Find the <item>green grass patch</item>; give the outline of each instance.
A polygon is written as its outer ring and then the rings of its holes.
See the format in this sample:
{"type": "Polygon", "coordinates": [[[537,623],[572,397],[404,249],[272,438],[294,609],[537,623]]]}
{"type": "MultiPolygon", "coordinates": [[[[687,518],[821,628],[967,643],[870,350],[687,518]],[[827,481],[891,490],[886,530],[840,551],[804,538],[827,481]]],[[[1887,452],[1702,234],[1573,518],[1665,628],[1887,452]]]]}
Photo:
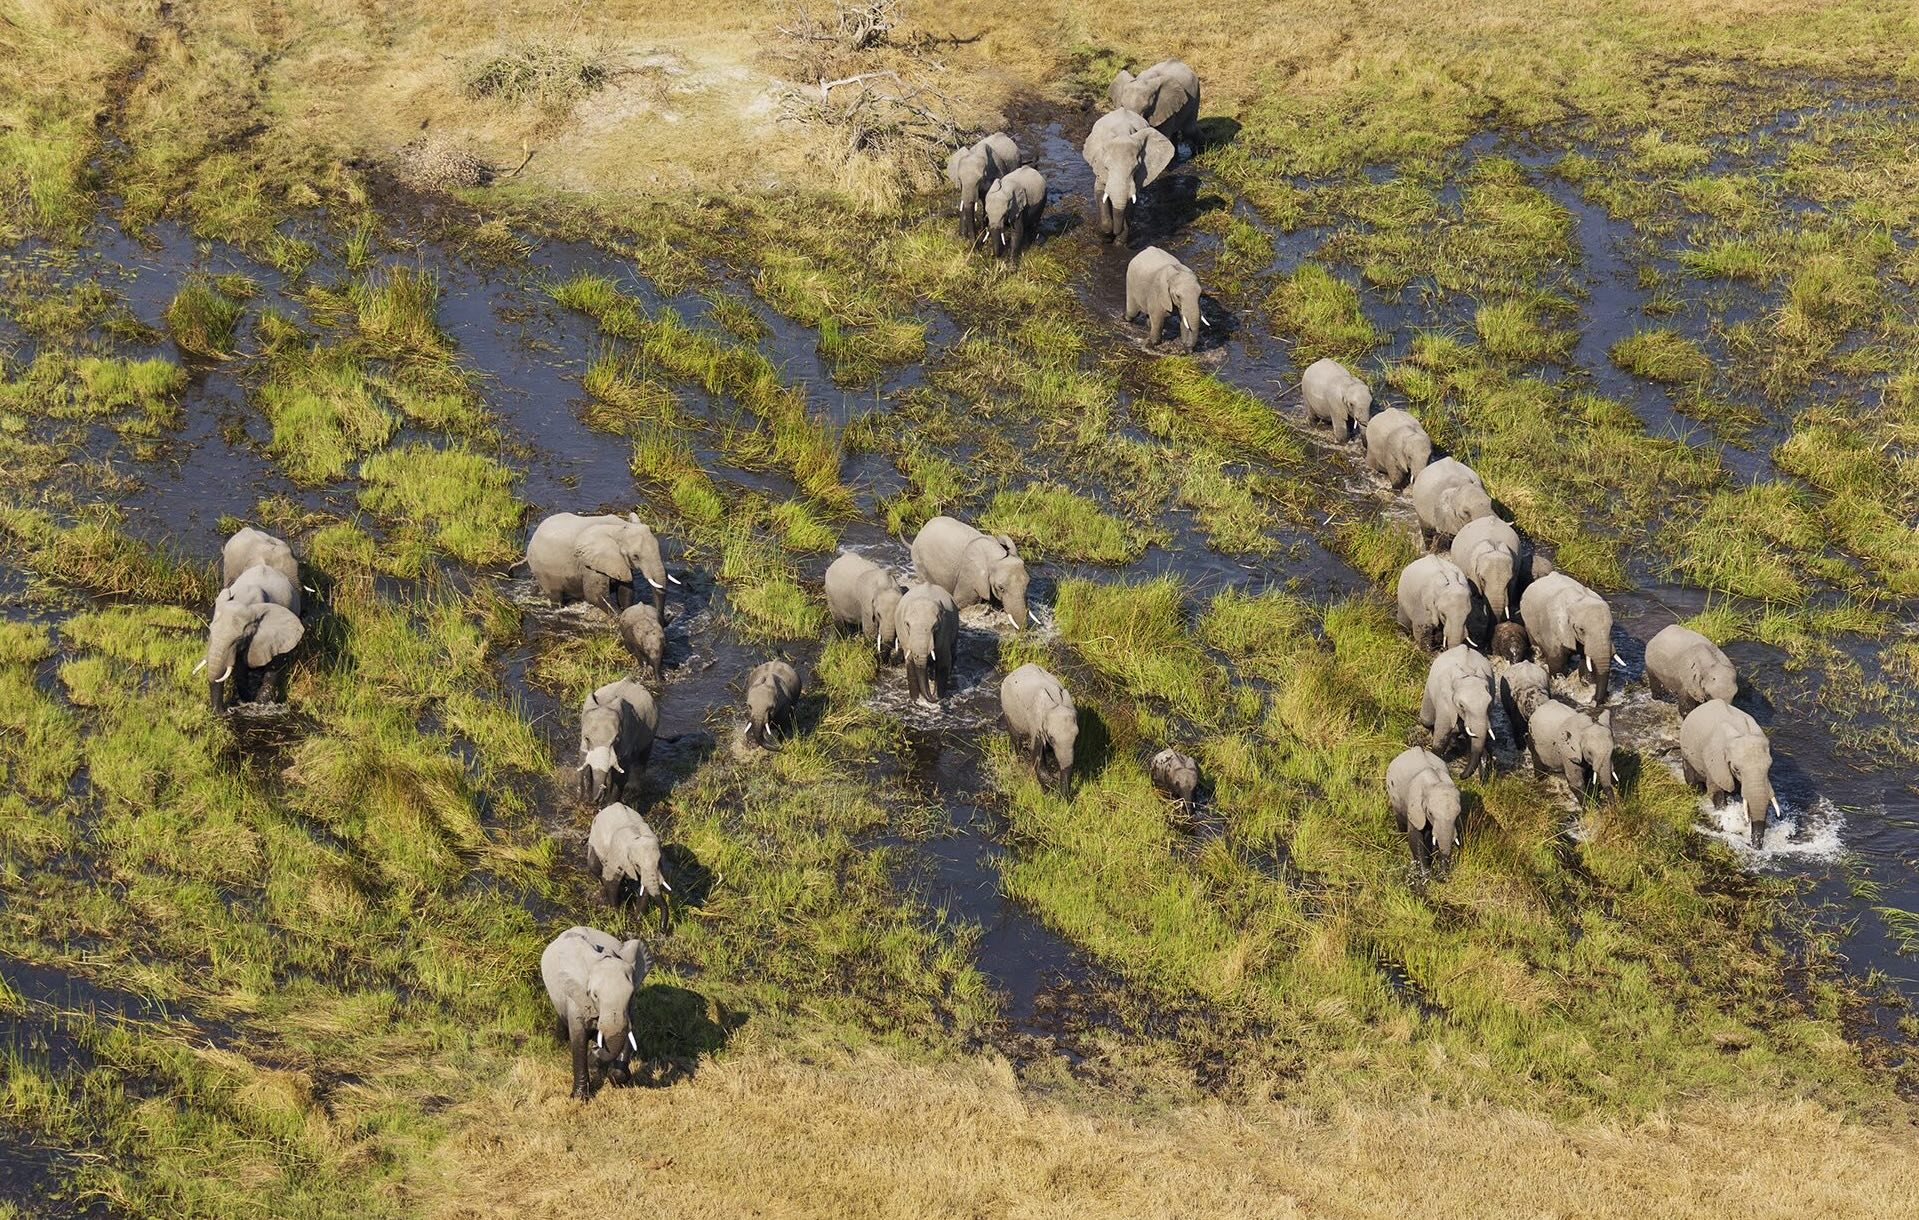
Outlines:
{"type": "Polygon", "coordinates": [[[1801,603],[1810,591],[1794,557],[1820,545],[1819,529],[1801,491],[1786,483],[1769,483],[1715,493],[1694,513],[1681,514],[1669,527],[1664,543],[1673,555],[1673,571],[1700,587],[1736,596],[1786,603],[1801,603]]]}
{"type": "Polygon", "coordinates": [[[1191,447],[1242,452],[1284,465],[1302,461],[1305,452],[1297,436],[1281,421],[1275,409],[1253,395],[1225,383],[1186,360],[1170,358],[1142,363],[1137,373],[1142,382],[1132,405],[1142,427],[1154,435],[1191,447]]]}
{"type": "Polygon", "coordinates": [[[1121,566],[1137,560],[1157,533],[1105,512],[1096,501],[1058,485],[1044,484],[998,492],[980,519],[981,528],[993,533],[1003,533],[1047,558],[1121,566]]]}
{"type": "Polygon", "coordinates": [[[423,569],[425,551],[435,548],[467,564],[492,565],[507,562],[520,553],[520,525],[528,507],[514,494],[518,475],[487,456],[460,448],[440,449],[424,444],[412,444],[373,455],[361,464],[359,503],[368,511],[393,523],[396,536],[396,570],[415,573],[423,569]]]}
{"type": "Polygon", "coordinates": [[[1697,343],[1670,328],[1641,329],[1612,345],[1609,354],[1614,363],[1634,375],[1665,383],[1701,384],[1711,379],[1715,369],[1710,359],[1697,343]]]}
{"type": "Polygon", "coordinates": [[[277,361],[256,395],[274,430],[268,450],[297,484],[313,485],[343,478],[356,460],[383,446],[400,426],[397,416],[382,403],[360,360],[343,348],[315,346],[305,352],[277,361]]]}
{"type": "Polygon", "coordinates": [[[1300,369],[1321,357],[1330,357],[1350,364],[1377,345],[1382,338],[1362,311],[1357,290],[1318,263],[1307,262],[1279,280],[1265,301],[1273,330],[1293,343],[1293,361],[1300,369]]]}
{"type": "Polygon", "coordinates": [[[191,354],[222,360],[233,354],[238,322],[244,307],[244,301],[228,294],[207,277],[194,275],[185,280],[165,309],[164,318],[169,332],[180,349],[191,354]]]}

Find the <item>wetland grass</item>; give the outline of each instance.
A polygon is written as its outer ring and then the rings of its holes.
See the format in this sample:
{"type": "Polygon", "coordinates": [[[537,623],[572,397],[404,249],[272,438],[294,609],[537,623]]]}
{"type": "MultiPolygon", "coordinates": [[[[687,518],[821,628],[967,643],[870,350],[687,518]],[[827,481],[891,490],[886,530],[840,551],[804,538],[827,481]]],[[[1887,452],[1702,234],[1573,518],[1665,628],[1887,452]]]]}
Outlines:
{"type": "Polygon", "coordinates": [[[184,352],[214,359],[224,359],[232,355],[238,322],[244,307],[244,300],[228,294],[222,287],[206,277],[191,277],[183,284],[163,311],[166,325],[177,346],[184,352]]]}
{"type": "Polygon", "coordinates": [[[1033,485],[997,493],[979,520],[979,527],[988,532],[1005,534],[1045,559],[1086,562],[1121,567],[1138,559],[1156,532],[1108,513],[1096,501],[1058,485],[1033,485]]]}
{"type": "Polygon", "coordinates": [[[391,544],[402,558],[395,560],[400,572],[416,574],[423,569],[426,550],[440,550],[467,565],[501,565],[520,553],[520,526],[528,508],[514,490],[520,476],[488,456],[462,448],[438,448],[425,444],[412,444],[374,454],[361,464],[359,502],[368,512],[392,522],[396,535],[391,544]]]}

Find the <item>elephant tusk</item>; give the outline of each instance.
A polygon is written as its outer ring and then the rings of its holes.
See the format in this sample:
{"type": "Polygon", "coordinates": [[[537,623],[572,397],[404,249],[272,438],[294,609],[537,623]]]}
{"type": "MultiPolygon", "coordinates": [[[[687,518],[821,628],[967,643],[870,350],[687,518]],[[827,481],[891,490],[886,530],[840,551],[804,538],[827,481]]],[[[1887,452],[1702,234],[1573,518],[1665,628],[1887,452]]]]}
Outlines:
{"type": "Polygon", "coordinates": [[[671,893],[672,889],[671,884],[661,877],[660,883],[662,887],[666,892],[671,893]]]}
{"type": "Polygon", "coordinates": [[[936,648],[929,644],[929,660],[937,662],[937,655],[936,648]]]}
{"type": "Polygon", "coordinates": [[[670,584],[678,586],[682,585],[682,583],[679,579],[674,577],[669,573],[666,578],[670,584]]]}
{"type": "Polygon", "coordinates": [[[1612,659],[1614,665],[1618,666],[1623,668],[1626,664],[1621,656],[1615,652],[1612,659]]]}
{"type": "Polygon", "coordinates": [[[632,1031],[629,1029],[627,1035],[628,1042],[631,1049],[634,1053],[637,1053],[637,1042],[632,1031]]]}
{"type": "Polygon", "coordinates": [[[603,1051],[604,1047],[603,1034],[596,1029],[595,1038],[596,1049],[603,1051]]]}
{"type": "Polygon", "coordinates": [[[626,769],[615,760],[612,764],[613,771],[618,774],[624,774],[626,769]]]}
{"type": "Polygon", "coordinates": [[[1489,741],[1497,742],[1496,732],[1489,724],[1488,735],[1489,741]]]}
{"type": "Polygon", "coordinates": [[[222,683],[228,680],[233,671],[233,666],[230,664],[226,671],[218,677],[212,680],[216,683],[222,683]]]}
{"type": "Polygon", "coordinates": [[[204,658],[195,664],[191,672],[192,673],[196,674],[206,667],[207,663],[204,658]]]}
{"type": "Polygon", "coordinates": [[[589,766],[589,762],[583,761],[576,770],[582,772],[586,771],[589,766]]]}
{"type": "Polygon", "coordinates": [[[1770,800],[1770,806],[1772,813],[1776,816],[1783,817],[1783,813],[1775,794],[1770,800]]]}
{"type": "Polygon", "coordinates": [[[665,586],[652,580],[650,576],[646,577],[649,584],[656,590],[664,590],[665,586]]]}

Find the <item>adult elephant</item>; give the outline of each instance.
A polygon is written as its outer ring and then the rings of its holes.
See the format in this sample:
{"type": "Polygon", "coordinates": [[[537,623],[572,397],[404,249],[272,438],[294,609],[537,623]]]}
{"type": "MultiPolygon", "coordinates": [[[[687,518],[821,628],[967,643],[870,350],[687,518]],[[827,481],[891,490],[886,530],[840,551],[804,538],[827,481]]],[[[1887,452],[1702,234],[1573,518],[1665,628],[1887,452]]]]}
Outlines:
{"type": "Polygon", "coordinates": [[[987,229],[980,237],[989,252],[1006,258],[1015,269],[1019,266],[1024,250],[1036,240],[1046,201],[1046,180],[1038,169],[1024,165],[995,181],[985,196],[984,207],[987,229]]]}
{"type": "Polygon", "coordinates": [[[943,587],[923,582],[909,589],[899,602],[898,617],[900,646],[905,662],[906,679],[909,696],[926,706],[935,706],[951,690],[958,636],[958,612],[955,600],[943,587]]]}
{"type": "Polygon", "coordinates": [[[1469,642],[1469,631],[1474,607],[1472,589],[1465,575],[1449,559],[1439,555],[1426,555],[1415,559],[1403,569],[1396,586],[1397,619],[1421,648],[1434,652],[1436,636],[1443,648],[1448,650],[1469,642]]]}
{"type": "Polygon", "coordinates": [[[1028,626],[1027,570],[1012,540],[1004,535],[988,535],[951,517],[938,516],[923,525],[910,545],[915,572],[921,581],[938,585],[949,592],[960,609],[981,602],[998,604],[1021,630],[1028,626]]]}
{"type": "Polygon", "coordinates": [[[745,692],[748,720],[747,741],[756,746],[766,748],[769,741],[791,735],[796,729],[798,704],[803,690],[803,681],[795,668],[783,660],[772,660],[758,665],[749,675],[745,692]]]}
{"type": "Polygon", "coordinates": [[[580,599],[616,615],[634,600],[635,572],[651,586],[654,609],[664,622],[665,591],[668,583],[680,583],[666,572],[657,537],[632,513],[624,517],[608,514],[589,516],[561,512],[545,518],[536,528],[528,544],[527,562],[537,585],[557,606],[580,599]]]}
{"type": "Polygon", "coordinates": [[[1769,774],[1772,762],[1769,739],[1752,716],[1722,700],[1714,699],[1698,705],[1682,720],[1679,737],[1683,772],[1688,784],[1703,787],[1716,809],[1730,795],[1737,794],[1744,803],[1750,828],[1750,844],[1756,850],[1762,846],[1770,812],[1776,814],[1780,812],[1769,774]]]}
{"type": "Polygon", "coordinates": [[[896,614],[902,595],[898,582],[890,571],[858,554],[847,551],[834,560],[825,573],[824,588],[829,609],[838,625],[854,627],[864,638],[872,640],[877,654],[882,660],[889,657],[897,647],[896,614]]]}
{"type": "Polygon", "coordinates": [[[947,161],[947,175],[959,194],[960,235],[964,239],[974,239],[979,231],[985,194],[994,182],[1020,165],[1020,151],[1012,136],[996,131],[971,145],[954,150],[947,161]]]}
{"type": "Polygon", "coordinates": [[[1452,561],[1462,571],[1485,602],[1494,621],[1511,620],[1513,614],[1521,541],[1517,531],[1496,516],[1486,514],[1462,525],[1454,536],[1450,551],[1452,561]]]}
{"type": "Polygon", "coordinates": [[[1611,665],[1618,659],[1611,646],[1612,614],[1605,598],[1563,573],[1554,571],[1529,584],[1520,597],[1520,614],[1540,661],[1551,675],[1571,672],[1575,656],[1582,657],[1594,685],[1594,707],[1603,706],[1607,697],[1611,665]]]}
{"type": "Polygon", "coordinates": [[[1173,144],[1134,110],[1115,109],[1096,122],[1082,147],[1082,155],[1094,173],[1099,232],[1107,239],[1123,244],[1129,239],[1129,209],[1137,200],[1139,191],[1159,179],[1176,155],[1173,144]]]}
{"type": "Polygon", "coordinates": [[[592,1039],[595,1058],[604,1073],[617,1063],[625,1063],[638,1046],[630,1027],[629,1005],[651,964],[640,940],[621,941],[596,929],[577,925],[558,935],[541,955],[541,977],[555,1012],[558,1031],[571,1047],[573,1098],[586,1101],[592,1092],[587,1040],[592,1039]]]}
{"type": "Polygon", "coordinates": [[[1338,362],[1328,358],[1323,358],[1308,366],[1302,377],[1302,397],[1309,423],[1325,423],[1333,428],[1335,439],[1342,442],[1351,438],[1355,431],[1363,429],[1370,419],[1372,398],[1369,386],[1338,362]]]}
{"type": "Polygon", "coordinates": [[[628,678],[604,685],[588,695],[582,706],[580,734],[581,761],[578,767],[582,797],[600,805],[622,800],[638,790],[640,773],[649,758],[657,733],[658,713],[652,694],[640,681],[628,678]]]}
{"type": "Polygon", "coordinates": [[[242,573],[257,565],[264,564],[281,574],[297,589],[301,587],[299,564],[289,545],[282,539],[251,527],[242,527],[228,539],[222,549],[222,588],[231,586],[242,573]]]}
{"type": "Polygon", "coordinates": [[[1702,704],[1715,699],[1731,704],[1738,690],[1737,671],[1729,657],[1706,636],[1675,623],[1663,628],[1648,643],[1645,655],[1646,674],[1651,692],[1657,697],[1675,699],[1683,717],[1702,704]]]}
{"type": "Polygon", "coordinates": [[[1591,785],[1597,787],[1603,797],[1612,797],[1618,778],[1613,760],[1614,740],[1610,730],[1610,711],[1602,711],[1595,720],[1557,700],[1539,701],[1527,719],[1527,734],[1537,769],[1542,773],[1558,772],[1577,798],[1591,785]]]}
{"type": "Polygon", "coordinates": [[[1157,246],[1149,246],[1133,257],[1127,268],[1124,320],[1128,322],[1143,313],[1148,319],[1147,341],[1150,347],[1159,344],[1166,318],[1175,313],[1179,315],[1181,344],[1188,354],[1196,349],[1200,329],[1205,323],[1201,309],[1201,287],[1194,272],[1170,253],[1157,246]]]}
{"type": "Polygon", "coordinates": [[[1490,775],[1491,761],[1487,747],[1493,738],[1490,714],[1494,693],[1494,675],[1489,659],[1463,643],[1435,656],[1430,666],[1419,713],[1420,723],[1432,733],[1433,751],[1444,757],[1461,730],[1470,740],[1470,751],[1465,773],[1468,778],[1479,772],[1490,775]]]}
{"type": "Polygon", "coordinates": [[[1424,469],[1431,459],[1432,443],[1429,435],[1416,417],[1401,408],[1387,408],[1369,418],[1359,435],[1367,466],[1382,476],[1395,488],[1403,486],[1424,469]]]}
{"type": "MultiPolygon", "coordinates": [[[[244,600],[223,591],[210,621],[206,654],[194,671],[205,668],[209,676],[209,700],[214,713],[226,710],[229,681],[237,703],[254,701],[264,694],[275,701],[284,701],[286,671],[304,638],[304,627],[297,613],[286,606],[263,596],[244,600]]],[[[270,571],[261,564],[248,572],[270,571]]]]}
{"type": "Polygon", "coordinates": [[[617,801],[601,809],[594,819],[587,839],[585,856],[587,869],[601,880],[603,901],[610,906],[618,905],[628,886],[637,891],[642,916],[650,904],[659,904],[662,934],[667,928],[666,896],[672,889],[661,873],[661,844],[657,833],[634,808],[617,801]]]}
{"type": "Polygon", "coordinates": [[[1469,467],[1453,458],[1447,457],[1428,463],[1412,480],[1409,493],[1426,539],[1446,544],[1467,524],[1475,519],[1494,514],[1491,498],[1478,474],[1469,467]]]}
{"type": "Polygon", "coordinates": [[[1408,748],[1392,760],[1385,775],[1385,788],[1397,829],[1406,836],[1412,859],[1422,873],[1430,869],[1436,856],[1442,874],[1451,869],[1456,849],[1461,846],[1461,795],[1443,759],[1430,751],[1417,746],[1408,748]]]}
{"type": "Polygon", "coordinates": [[[1069,798],[1078,729],[1077,705],[1056,677],[1037,664],[1027,663],[1002,679],[1000,697],[1002,713],[1014,744],[1027,754],[1036,780],[1044,782],[1049,759],[1061,798],[1069,798]]]}
{"type": "Polygon", "coordinates": [[[1198,115],[1201,98],[1200,82],[1197,73],[1181,60],[1165,60],[1151,66],[1137,76],[1122,68],[1109,87],[1109,103],[1117,109],[1125,109],[1138,114],[1169,140],[1184,140],[1196,148],[1199,136],[1198,115]]]}

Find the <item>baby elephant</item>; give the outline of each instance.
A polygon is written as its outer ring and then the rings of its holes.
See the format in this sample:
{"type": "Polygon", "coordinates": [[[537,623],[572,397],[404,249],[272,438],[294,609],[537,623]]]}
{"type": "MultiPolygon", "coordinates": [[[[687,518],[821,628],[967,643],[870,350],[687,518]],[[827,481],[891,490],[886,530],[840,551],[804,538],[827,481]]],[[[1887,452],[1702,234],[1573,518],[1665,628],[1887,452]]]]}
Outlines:
{"type": "Polygon", "coordinates": [[[825,573],[825,593],[830,611],[838,625],[855,627],[864,637],[872,640],[878,656],[884,660],[897,650],[896,612],[901,600],[900,584],[888,570],[855,553],[845,552],[833,561],[825,573]]]}
{"type": "Polygon", "coordinates": [[[579,765],[581,796],[602,805],[637,792],[641,773],[654,744],[659,715],[652,695],[641,682],[624,679],[600,687],[588,696],[582,707],[580,745],[582,760],[579,765]]]}
{"type": "Polygon", "coordinates": [[[624,1065],[638,1046],[629,1024],[629,1006],[651,963],[639,939],[622,942],[596,929],[577,925],[560,934],[546,947],[541,958],[542,979],[555,1012],[559,1033],[570,1043],[572,1063],[572,1097],[584,1101],[591,1095],[587,1037],[592,1036],[596,1058],[603,1073],[617,1063],[624,1065]]]}
{"type": "Polygon", "coordinates": [[[1403,486],[1423,470],[1431,459],[1432,443],[1428,434],[1417,418],[1401,408],[1386,408],[1369,419],[1359,434],[1368,467],[1383,476],[1395,489],[1403,486]]]}
{"type": "Polygon", "coordinates": [[[1147,344],[1158,346],[1166,318],[1176,311],[1180,320],[1181,347],[1188,353],[1195,351],[1201,326],[1206,325],[1201,308],[1201,288],[1196,275],[1173,255],[1156,246],[1149,246],[1134,256],[1127,268],[1124,320],[1128,322],[1143,312],[1148,318],[1147,344]]]}
{"type": "Polygon", "coordinates": [[[636,602],[621,611],[618,621],[619,638],[635,660],[648,668],[655,683],[663,682],[663,661],[665,645],[664,629],[659,614],[650,603],[636,602]]]}
{"type": "Polygon", "coordinates": [[[1410,494],[1425,539],[1445,545],[1470,521],[1493,514],[1492,501],[1478,474],[1453,458],[1442,458],[1425,466],[1411,481],[1410,494]]]}
{"type": "Polygon", "coordinates": [[[1451,746],[1461,728],[1472,742],[1465,774],[1469,778],[1477,772],[1491,773],[1491,759],[1486,745],[1494,738],[1489,715],[1494,692],[1494,678],[1490,660],[1463,643],[1440,654],[1432,660],[1419,714],[1420,722],[1432,733],[1433,751],[1443,756],[1451,746]]]}
{"type": "Polygon", "coordinates": [[[1528,719],[1527,730],[1537,768],[1542,774],[1551,771],[1560,773],[1576,796],[1584,793],[1590,785],[1597,785],[1602,797],[1611,798],[1618,779],[1612,758],[1614,743],[1610,730],[1610,711],[1602,711],[1596,721],[1562,703],[1548,699],[1537,706],[1528,719]]]}
{"type": "Polygon", "coordinates": [[[1161,794],[1176,801],[1181,813],[1191,813],[1201,779],[1197,760],[1169,746],[1157,753],[1151,761],[1150,774],[1153,785],[1161,794]]]}
{"type": "Polygon", "coordinates": [[[1679,732],[1683,774],[1689,784],[1703,787],[1716,808],[1730,795],[1737,793],[1744,803],[1750,827],[1750,842],[1755,851],[1762,847],[1769,813],[1781,813],[1769,776],[1772,759],[1769,741],[1762,728],[1749,714],[1717,698],[1699,705],[1686,715],[1679,732]]]}
{"type": "Polygon", "coordinates": [[[1413,861],[1422,873],[1429,869],[1436,855],[1442,874],[1450,870],[1456,849],[1461,845],[1461,795],[1443,760],[1429,750],[1411,746],[1390,762],[1384,782],[1396,826],[1406,836],[1413,861]]]}
{"type": "Polygon", "coordinates": [[[924,583],[913,586],[900,598],[897,615],[900,646],[905,662],[908,696],[927,706],[937,707],[941,698],[950,692],[956,655],[959,618],[955,599],[943,588],[935,584],[924,583]]]}
{"type": "Polygon", "coordinates": [[[1519,746],[1527,745],[1529,718],[1538,707],[1551,699],[1549,677],[1544,667],[1535,662],[1527,661],[1508,666],[1500,678],[1499,687],[1501,704],[1519,746]]]}
{"type": "Polygon", "coordinates": [[[1014,170],[995,181],[987,192],[984,207],[988,226],[980,239],[991,253],[1004,256],[1016,270],[1025,247],[1036,240],[1046,201],[1046,180],[1039,170],[1029,165],[1014,170]]]}
{"type": "Polygon", "coordinates": [[[1532,653],[1530,638],[1525,627],[1516,620],[1497,623],[1492,632],[1489,655],[1503,658],[1510,662],[1517,663],[1527,661],[1532,653]]]}
{"type": "Polygon", "coordinates": [[[750,674],[746,686],[745,699],[749,715],[747,740],[754,745],[765,749],[770,738],[790,736],[794,730],[798,703],[802,693],[803,683],[797,671],[785,661],[774,660],[760,664],[750,674]]]}
{"type": "Polygon", "coordinates": [[[1351,438],[1355,431],[1366,426],[1371,415],[1372,396],[1367,385],[1331,358],[1321,358],[1308,367],[1303,374],[1302,393],[1309,422],[1331,424],[1336,440],[1343,442],[1351,438]]]}
{"type": "Polygon", "coordinates": [[[636,810],[622,803],[613,803],[600,810],[593,821],[586,843],[586,868],[601,878],[603,900],[610,906],[617,906],[628,883],[638,889],[642,916],[653,902],[659,903],[662,934],[667,930],[666,894],[672,890],[661,874],[661,845],[658,835],[636,810]]]}
{"type": "Polygon", "coordinates": [[[1675,697],[1683,717],[1702,704],[1716,699],[1730,704],[1738,692],[1737,670],[1724,652],[1707,637],[1675,623],[1664,628],[1648,642],[1645,657],[1646,674],[1652,693],[1657,697],[1675,697]]]}
{"type": "Polygon", "coordinates": [[[1073,700],[1058,679],[1037,664],[1027,663],[1006,676],[1001,683],[1001,710],[1015,746],[1027,752],[1037,781],[1044,782],[1049,755],[1061,798],[1069,798],[1078,726],[1077,710],[1073,700]]]}

